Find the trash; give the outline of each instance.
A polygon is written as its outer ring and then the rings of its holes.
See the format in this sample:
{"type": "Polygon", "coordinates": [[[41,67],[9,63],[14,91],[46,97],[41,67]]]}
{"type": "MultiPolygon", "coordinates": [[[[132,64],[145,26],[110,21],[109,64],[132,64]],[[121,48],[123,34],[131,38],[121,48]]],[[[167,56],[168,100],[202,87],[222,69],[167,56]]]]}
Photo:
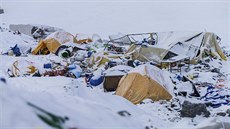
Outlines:
{"type": "Polygon", "coordinates": [[[0,76],[0,81],[4,83],[6,83],[6,79],[1,77],[0,76]]]}
{"type": "Polygon", "coordinates": [[[124,117],[131,116],[131,114],[127,111],[119,111],[118,114],[124,117]]]}
{"type": "Polygon", "coordinates": [[[220,73],[220,69],[216,68],[215,68],[211,70],[211,72],[220,73]]]}
{"type": "Polygon", "coordinates": [[[52,68],[52,64],[50,63],[46,63],[48,64],[44,64],[44,68],[47,69],[51,69],[52,68]]]}
{"type": "Polygon", "coordinates": [[[207,101],[213,103],[210,106],[214,108],[217,108],[223,105],[229,105],[230,103],[229,101],[230,99],[229,91],[227,90],[226,92],[226,89],[215,88],[214,86],[208,86],[207,89],[207,91],[205,95],[200,98],[202,100],[207,101]]]}
{"type": "Polygon", "coordinates": [[[215,85],[216,88],[223,88],[225,85],[225,80],[223,79],[218,79],[215,85]]]}
{"type": "Polygon", "coordinates": [[[21,53],[19,48],[17,44],[15,46],[10,49],[12,50],[11,53],[12,55],[12,51],[15,56],[21,56],[21,53]]]}
{"type": "Polygon", "coordinates": [[[66,68],[68,68],[68,72],[73,74],[75,78],[79,78],[80,77],[82,73],[82,69],[79,65],[73,64],[71,65],[70,65],[66,68]]]}
{"type": "Polygon", "coordinates": [[[14,63],[13,61],[12,68],[10,69],[8,69],[8,73],[9,75],[14,77],[25,76],[31,75],[37,71],[37,69],[34,65],[34,62],[29,61],[27,60],[22,59],[18,60],[17,59],[14,63]],[[10,72],[12,73],[9,73],[10,72]]]}
{"type": "Polygon", "coordinates": [[[192,80],[191,81],[188,77],[184,76],[182,77],[186,80],[184,81],[188,81],[192,84],[193,92],[193,93],[189,95],[195,97],[200,97],[200,95],[197,89],[192,80]]]}
{"type": "Polygon", "coordinates": [[[219,112],[217,113],[216,114],[216,115],[220,116],[224,116],[222,117],[226,116],[226,113],[224,112],[219,112]]]}
{"type": "Polygon", "coordinates": [[[101,75],[97,76],[99,75],[95,76],[95,75],[92,77],[91,78],[89,81],[92,86],[96,86],[100,85],[103,81],[104,80],[104,76],[102,75],[101,75]]]}
{"type": "Polygon", "coordinates": [[[45,76],[65,76],[67,72],[67,69],[65,68],[58,70],[47,71],[42,75],[45,76]]]}
{"type": "Polygon", "coordinates": [[[193,78],[198,78],[199,74],[200,73],[193,73],[193,78]]]}
{"type": "Polygon", "coordinates": [[[186,97],[187,96],[187,92],[185,91],[179,91],[178,94],[180,96],[186,97]]]}

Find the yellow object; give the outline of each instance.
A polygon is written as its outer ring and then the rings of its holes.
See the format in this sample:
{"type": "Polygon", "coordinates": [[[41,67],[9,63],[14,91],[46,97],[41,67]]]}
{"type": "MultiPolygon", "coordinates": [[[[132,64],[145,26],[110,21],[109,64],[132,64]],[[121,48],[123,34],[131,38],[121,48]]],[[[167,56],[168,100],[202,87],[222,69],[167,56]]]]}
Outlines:
{"type": "Polygon", "coordinates": [[[148,77],[147,73],[144,75],[139,74],[141,73],[130,73],[125,76],[123,76],[119,83],[118,87],[115,94],[123,97],[135,104],[137,104],[141,102],[143,100],[147,98],[149,98],[155,101],[162,100],[169,100],[173,97],[172,96],[165,87],[160,84],[156,81],[148,77]]]}
{"type": "Polygon", "coordinates": [[[32,52],[33,55],[42,54],[44,54],[55,53],[61,45],[66,43],[69,42],[77,43],[77,41],[75,37],[71,34],[67,32],[63,31],[59,31],[55,32],[49,35],[46,39],[42,40],[40,40],[39,44],[37,46],[32,52]]]}
{"type": "Polygon", "coordinates": [[[33,55],[42,54],[49,54],[51,51],[51,53],[55,53],[56,51],[61,45],[57,40],[53,39],[48,39],[46,40],[40,40],[39,44],[38,45],[32,52],[33,55]]]}
{"type": "Polygon", "coordinates": [[[28,66],[27,68],[31,71],[26,71],[31,74],[32,74],[36,72],[38,70],[33,66],[28,66]]]}

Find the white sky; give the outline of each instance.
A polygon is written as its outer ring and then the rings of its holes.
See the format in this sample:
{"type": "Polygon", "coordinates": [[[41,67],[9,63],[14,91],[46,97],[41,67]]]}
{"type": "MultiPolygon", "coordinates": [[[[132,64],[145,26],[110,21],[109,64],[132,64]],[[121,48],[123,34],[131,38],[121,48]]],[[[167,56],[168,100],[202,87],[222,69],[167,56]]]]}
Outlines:
{"type": "Polygon", "coordinates": [[[227,41],[230,41],[229,36],[230,24],[230,5],[229,0],[141,0],[76,0],[1,0],[1,6],[5,9],[5,13],[1,19],[4,23],[22,23],[26,24],[28,23],[49,25],[63,28],[73,34],[80,33],[92,34],[97,33],[104,38],[111,34],[114,34],[119,32],[128,33],[150,32],[165,31],[180,30],[203,31],[205,30],[217,33],[221,37],[224,44],[227,44],[227,41]]]}

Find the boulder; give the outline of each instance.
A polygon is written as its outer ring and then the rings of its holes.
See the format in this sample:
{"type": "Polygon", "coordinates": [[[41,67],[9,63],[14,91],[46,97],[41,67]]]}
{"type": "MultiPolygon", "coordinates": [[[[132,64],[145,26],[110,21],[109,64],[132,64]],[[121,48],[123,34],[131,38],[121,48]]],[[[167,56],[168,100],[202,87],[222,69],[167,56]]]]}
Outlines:
{"type": "Polygon", "coordinates": [[[0,9],[0,14],[3,14],[4,12],[4,10],[2,9],[0,9]]]}
{"type": "Polygon", "coordinates": [[[180,110],[180,113],[181,117],[189,117],[193,118],[197,116],[195,115],[203,115],[204,117],[208,117],[210,116],[210,112],[206,109],[206,105],[202,103],[192,103],[188,101],[184,101],[182,105],[182,110],[180,110]]]}
{"type": "Polygon", "coordinates": [[[227,109],[226,113],[227,113],[230,118],[230,109],[227,109]]]}

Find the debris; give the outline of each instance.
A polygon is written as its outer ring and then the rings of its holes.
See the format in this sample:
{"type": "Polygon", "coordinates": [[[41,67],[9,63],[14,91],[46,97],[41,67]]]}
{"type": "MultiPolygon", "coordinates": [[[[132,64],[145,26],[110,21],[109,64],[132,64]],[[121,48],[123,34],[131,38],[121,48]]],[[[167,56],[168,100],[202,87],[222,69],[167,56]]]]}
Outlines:
{"type": "Polygon", "coordinates": [[[118,114],[124,117],[131,116],[131,114],[127,111],[123,110],[125,111],[119,111],[118,114]]]}

